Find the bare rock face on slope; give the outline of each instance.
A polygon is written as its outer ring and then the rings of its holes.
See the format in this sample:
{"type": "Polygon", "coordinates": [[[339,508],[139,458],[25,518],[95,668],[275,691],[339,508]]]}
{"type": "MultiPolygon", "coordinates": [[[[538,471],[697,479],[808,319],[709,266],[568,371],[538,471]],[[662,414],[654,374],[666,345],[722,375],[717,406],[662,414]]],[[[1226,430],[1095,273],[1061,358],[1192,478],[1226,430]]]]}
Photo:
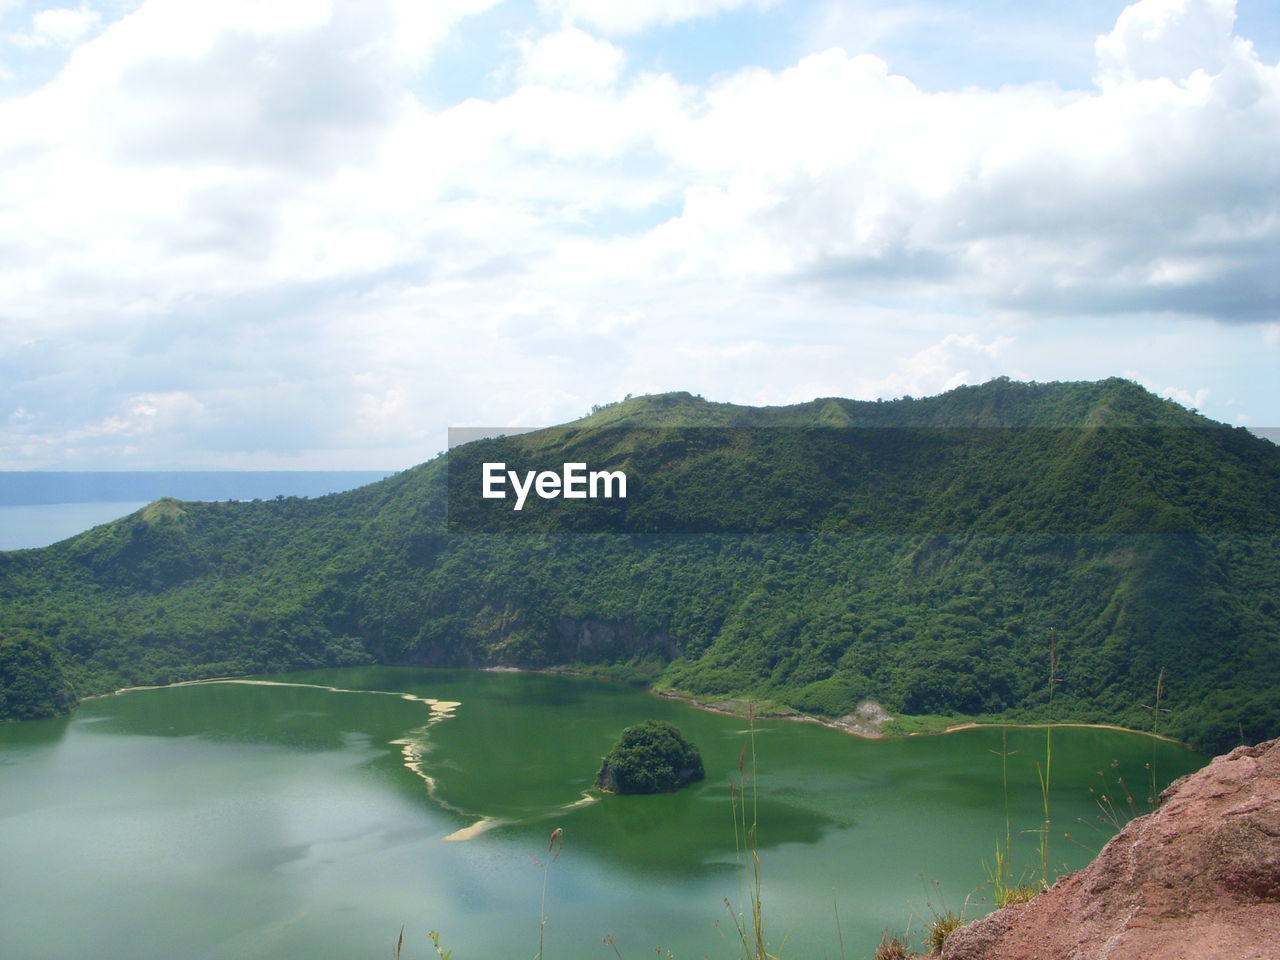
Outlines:
{"type": "Polygon", "coordinates": [[[1175,782],[1162,795],[1158,811],[1132,821],[1106,845],[1090,867],[1063,879],[1030,903],[1005,908],[952,933],[943,948],[943,960],[1243,960],[1280,960],[1280,739],[1250,747],[1241,747],[1212,761],[1208,767],[1175,782]]]}

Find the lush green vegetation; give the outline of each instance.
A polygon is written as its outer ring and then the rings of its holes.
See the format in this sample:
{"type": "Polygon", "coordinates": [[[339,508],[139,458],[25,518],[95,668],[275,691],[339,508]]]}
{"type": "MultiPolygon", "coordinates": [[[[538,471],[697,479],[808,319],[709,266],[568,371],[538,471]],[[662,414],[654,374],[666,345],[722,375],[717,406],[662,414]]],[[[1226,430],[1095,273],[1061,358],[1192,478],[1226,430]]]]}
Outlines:
{"type": "Polygon", "coordinates": [[[637,398],[600,409],[581,421],[518,437],[479,442],[359,490],[327,497],[232,503],[158,502],[136,514],[43,550],[0,553],[0,633],[38,641],[79,696],[133,684],[355,663],[567,668],[638,681],[712,700],[764,700],[822,716],[839,717],[870,696],[897,715],[1043,720],[1050,630],[1058,631],[1054,718],[1152,728],[1151,691],[1165,670],[1163,732],[1213,751],[1280,732],[1280,618],[1273,592],[1280,575],[1280,449],[1245,432],[1207,420],[1126,381],[1025,385],[1002,380],[929,398],[867,403],[837,399],[763,409],[714,404],[681,393],[637,398]],[[473,502],[447,497],[449,464],[493,457],[530,467],[573,460],[629,472],[636,494],[604,505],[588,528],[571,511],[584,502],[538,501],[524,511],[481,514],[473,502]]]}
{"type": "Polygon", "coordinates": [[[58,655],[49,645],[33,637],[20,633],[0,637],[0,717],[21,720],[46,718],[67,712],[76,701],[64,676],[58,655]]]}
{"type": "Polygon", "coordinates": [[[618,741],[604,758],[596,779],[596,786],[614,793],[631,794],[670,792],[689,783],[702,780],[705,775],[701,755],[673,724],[663,721],[646,721],[624,729],[618,741]]]}

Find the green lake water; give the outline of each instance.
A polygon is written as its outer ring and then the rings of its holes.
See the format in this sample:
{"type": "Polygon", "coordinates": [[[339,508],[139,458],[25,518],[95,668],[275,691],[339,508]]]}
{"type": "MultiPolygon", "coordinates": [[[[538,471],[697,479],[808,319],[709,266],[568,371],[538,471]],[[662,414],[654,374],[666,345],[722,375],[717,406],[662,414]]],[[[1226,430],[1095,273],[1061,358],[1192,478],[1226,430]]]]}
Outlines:
{"type": "MultiPolygon", "coordinates": [[[[281,675],[281,685],[218,683],[135,691],[84,703],[71,719],[0,725],[0,956],[25,960],[103,958],[138,960],[387,958],[403,925],[406,960],[436,956],[426,934],[435,929],[456,960],[535,957],[537,948],[548,835],[562,827],[565,846],[547,875],[545,957],[615,958],[609,934],[623,957],[731,958],[739,954],[726,900],[744,903],[729,785],[751,740],[746,722],[609,683],[529,674],[363,668],[281,675]],[[673,721],[702,751],[708,779],[671,796],[617,797],[589,793],[599,760],[625,725],[651,718],[673,721]]],[[[1030,877],[1042,815],[1036,764],[1044,759],[1045,731],[977,729],[946,735],[867,741],[808,723],[758,722],[754,741],[767,936],[784,958],[837,958],[870,957],[883,931],[910,927],[917,940],[932,910],[961,909],[973,917],[989,910],[984,864],[1006,832],[1001,750],[1008,750],[1008,803],[1017,871],[1030,877]]],[[[1051,855],[1057,869],[1082,867],[1111,835],[1096,800],[1122,777],[1144,810],[1153,762],[1161,787],[1208,759],[1176,745],[1111,730],[1059,728],[1053,732],[1051,855]]]]}

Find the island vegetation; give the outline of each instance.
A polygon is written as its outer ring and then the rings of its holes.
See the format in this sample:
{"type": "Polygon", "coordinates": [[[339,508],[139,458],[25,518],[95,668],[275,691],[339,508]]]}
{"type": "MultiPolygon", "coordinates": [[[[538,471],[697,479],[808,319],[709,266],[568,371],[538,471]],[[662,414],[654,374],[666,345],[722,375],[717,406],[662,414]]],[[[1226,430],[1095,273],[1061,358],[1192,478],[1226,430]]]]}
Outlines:
{"type": "Polygon", "coordinates": [[[1280,733],[1280,608],[1280,448],[1245,431],[1218,424],[1124,380],[1026,385],[1002,379],[928,398],[867,402],[830,398],[787,407],[750,408],[676,394],[631,398],[560,427],[468,445],[366,487],[332,496],[233,503],[164,501],[45,549],[0,553],[0,636],[5,637],[3,716],[22,719],[127,685],[363,663],[573,670],[638,682],[707,702],[755,700],[781,710],[839,719],[866,697],[880,702],[903,724],[928,727],[969,719],[1012,721],[1044,717],[1049,636],[1056,630],[1055,718],[1153,729],[1152,692],[1164,671],[1161,732],[1213,752],[1280,733]],[[449,501],[449,468],[477,456],[533,467],[570,460],[628,472],[635,495],[603,503],[602,525],[575,528],[575,501],[532,502],[520,513],[469,516],[449,501]]]}
{"type": "Polygon", "coordinates": [[[596,777],[596,786],[608,792],[620,794],[638,794],[670,792],[688,784],[704,779],[705,773],[700,753],[673,724],[665,721],[649,720],[624,729],[618,741],[604,758],[596,777]]]}

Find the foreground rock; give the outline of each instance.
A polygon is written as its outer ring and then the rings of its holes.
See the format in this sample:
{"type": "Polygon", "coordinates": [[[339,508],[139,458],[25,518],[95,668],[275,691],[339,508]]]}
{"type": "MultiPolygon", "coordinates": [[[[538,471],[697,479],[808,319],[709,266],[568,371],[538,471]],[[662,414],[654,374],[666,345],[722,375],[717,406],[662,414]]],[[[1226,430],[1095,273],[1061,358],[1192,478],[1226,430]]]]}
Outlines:
{"type": "Polygon", "coordinates": [[[944,947],[943,960],[1264,960],[1280,959],[1280,739],[1250,747],[1242,747],[1215,759],[1207,768],[1176,781],[1162,795],[1159,810],[1131,822],[1103,848],[1091,866],[1062,880],[1030,903],[1002,909],[951,934],[944,947]]]}

